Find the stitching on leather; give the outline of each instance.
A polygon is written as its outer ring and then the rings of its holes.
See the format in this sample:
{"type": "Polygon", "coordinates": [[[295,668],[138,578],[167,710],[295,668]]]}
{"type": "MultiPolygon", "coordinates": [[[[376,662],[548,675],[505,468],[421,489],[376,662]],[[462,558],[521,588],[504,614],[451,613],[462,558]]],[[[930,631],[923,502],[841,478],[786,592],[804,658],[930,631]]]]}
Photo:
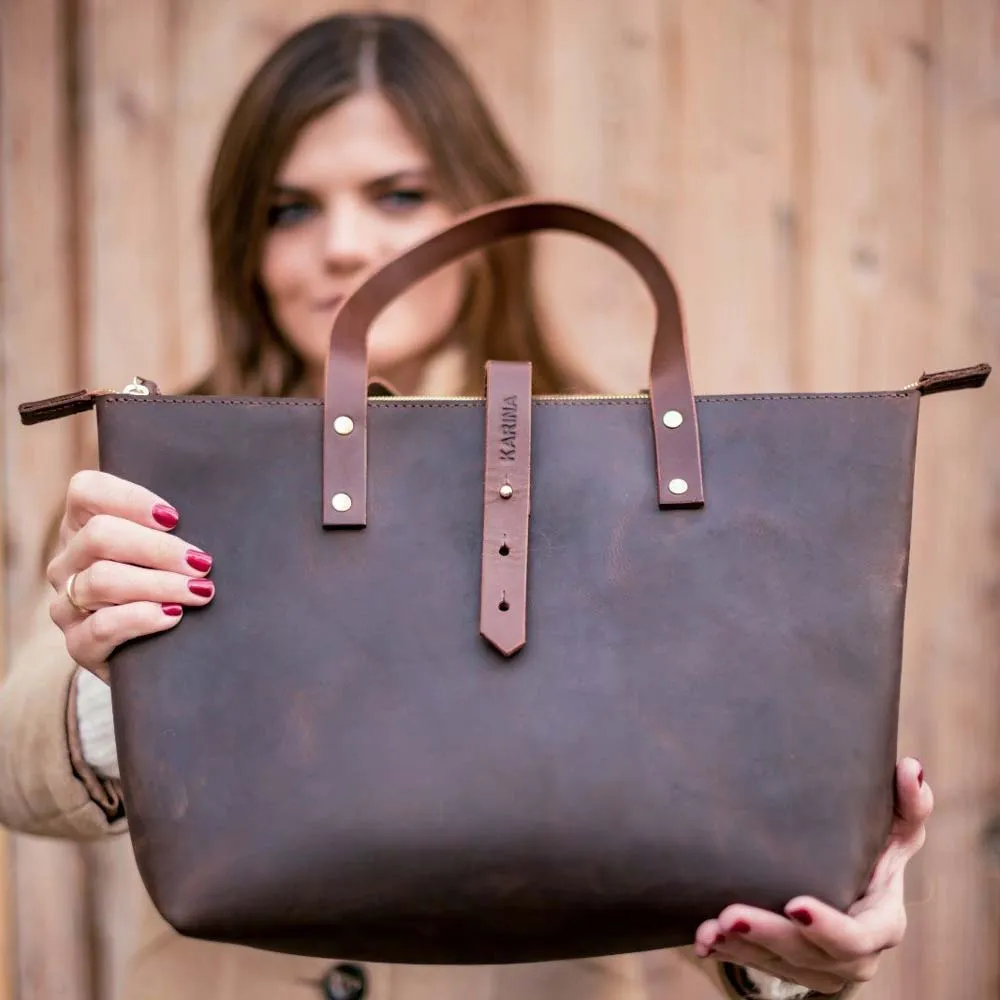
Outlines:
{"type": "Polygon", "coordinates": [[[875,391],[871,392],[843,393],[833,393],[817,394],[813,393],[748,395],[695,397],[697,402],[724,402],[767,401],[771,400],[794,401],[824,399],[871,399],[894,398],[906,398],[911,394],[901,391],[875,391]]]}
{"type": "MultiPolygon", "coordinates": [[[[105,404],[215,405],[234,406],[295,406],[320,407],[324,401],[316,399],[297,400],[282,398],[268,399],[227,399],[218,397],[192,398],[171,396],[134,398],[107,396],[101,401],[105,404]]],[[[734,403],[754,401],[791,401],[906,398],[911,393],[895,391],[873,392],[813,394],[778,394],[693,397],[697,403],[734,403]]],[[[394,401],[389,397],[370,397],[378,407],[407,408],[458,408],[484,405],[483,399],[445,401],[429,399],[425,401],[394,401]]],[[[533,399],[534,406],[597,405],[648,405],[648,398],[623,399],[575,399],[568,395],[564,400],[544,399],[533,399]]]]}
{"type": "Polygon", "coordinates": [[[323,401],[310,399],[299,400],[283,398],[267,399],[230,399],[219,397],[194,398],[167,395],[166,396],[133,397],[125,396],[104,396],[101,401],[106,404],[123,404],[130,405],[138,403],[142,405],[157,404],[214,405],[243,406],[321,406],[323,401]]]}

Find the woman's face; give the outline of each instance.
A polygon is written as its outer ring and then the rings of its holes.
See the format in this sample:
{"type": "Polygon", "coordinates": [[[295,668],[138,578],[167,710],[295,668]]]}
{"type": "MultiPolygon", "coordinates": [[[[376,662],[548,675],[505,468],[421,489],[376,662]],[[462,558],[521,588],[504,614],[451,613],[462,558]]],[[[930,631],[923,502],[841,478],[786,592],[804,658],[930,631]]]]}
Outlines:
{"type": "MultiPolygon", "coordinates": [[[[430,159],[406,130],[392,105],[378,92],[361,92],[332,108],[303,129],[275,180],[260,276],[275,321],[306,363],[314,386],[324,369],[331,325],[339,305],[367,272],[447,225],[455,215],[441,200],[430,159]]],[[[369,334],[370,370],[394,383],[402,391],[417,391],[426,380],[421,373],[440,355],[454,348],[446,343],[461,304],[464,286],[463,268],[457,263],[434,273],[394,302],[378,317],[369,334]]]]}

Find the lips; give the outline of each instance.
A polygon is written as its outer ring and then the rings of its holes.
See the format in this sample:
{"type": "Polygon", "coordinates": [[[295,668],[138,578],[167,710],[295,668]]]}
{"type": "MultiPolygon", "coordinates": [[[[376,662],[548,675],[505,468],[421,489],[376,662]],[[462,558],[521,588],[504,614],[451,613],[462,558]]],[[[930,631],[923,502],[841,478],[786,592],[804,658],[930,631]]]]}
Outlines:
{"type": "Polygon", "coordinates": [[[331,311],[339,307],[343,302],[346,297],[342,294],[330,297],[317,301],[312,308],[317,312],[326,312],[331,311]]]}

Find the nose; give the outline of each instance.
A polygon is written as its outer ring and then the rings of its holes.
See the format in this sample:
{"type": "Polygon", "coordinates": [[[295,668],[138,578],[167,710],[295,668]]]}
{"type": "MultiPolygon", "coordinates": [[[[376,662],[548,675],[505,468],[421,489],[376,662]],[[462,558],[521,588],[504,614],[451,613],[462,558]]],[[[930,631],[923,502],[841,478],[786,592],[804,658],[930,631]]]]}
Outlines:
{"type": "Polygon", "coordinates": [[[324,261],[327,268],[339,274],[350,274],[371,266],[375,259],[377,251],[377,233],[372,219],[362,206],[348,202],[342,202],[330,208],[324,240],[324,261]]]}

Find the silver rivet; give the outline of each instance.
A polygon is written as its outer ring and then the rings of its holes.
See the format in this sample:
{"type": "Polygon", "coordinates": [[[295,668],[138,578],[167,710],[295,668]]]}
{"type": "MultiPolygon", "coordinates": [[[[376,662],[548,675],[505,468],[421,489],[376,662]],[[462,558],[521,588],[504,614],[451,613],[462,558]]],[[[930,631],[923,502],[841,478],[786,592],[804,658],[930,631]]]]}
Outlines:
{"type": "Polygon", "coordinates": [[[504,499],[508,499],[512,497],[514,491],[512,487],[508,484],[503,484],[499,489],[499,495],[504,499]]]}
{"type": "Polygon", "coordinates": [[[683,415],[678,411],[674,410],[670,410],[665,412],[662,418],[662,421],[665,426],[672,429],[680,426],[683,422],[683,415]]]}
{"type": "Polygon", "coordinates": [[[350,496],[345,493],[338,493],[333,496],[331,502],[333,509],[340,513],[347,512],[352,507],[352,501],[350,496]]]}
{"type": "Polygon", "coordinates": [[[688,485],[687,481],[681,478],[676,478],[669,481],[668,488],[670,492],[676,495],[682,495],[688,491],[688,485]]]}
{"type": "Polygon", "coordinates": [[[337,435],[345,436],[351,434],[354,428],[354,422],[349,416],[339,416],[334,420],[333,427],[337,435]]]}

